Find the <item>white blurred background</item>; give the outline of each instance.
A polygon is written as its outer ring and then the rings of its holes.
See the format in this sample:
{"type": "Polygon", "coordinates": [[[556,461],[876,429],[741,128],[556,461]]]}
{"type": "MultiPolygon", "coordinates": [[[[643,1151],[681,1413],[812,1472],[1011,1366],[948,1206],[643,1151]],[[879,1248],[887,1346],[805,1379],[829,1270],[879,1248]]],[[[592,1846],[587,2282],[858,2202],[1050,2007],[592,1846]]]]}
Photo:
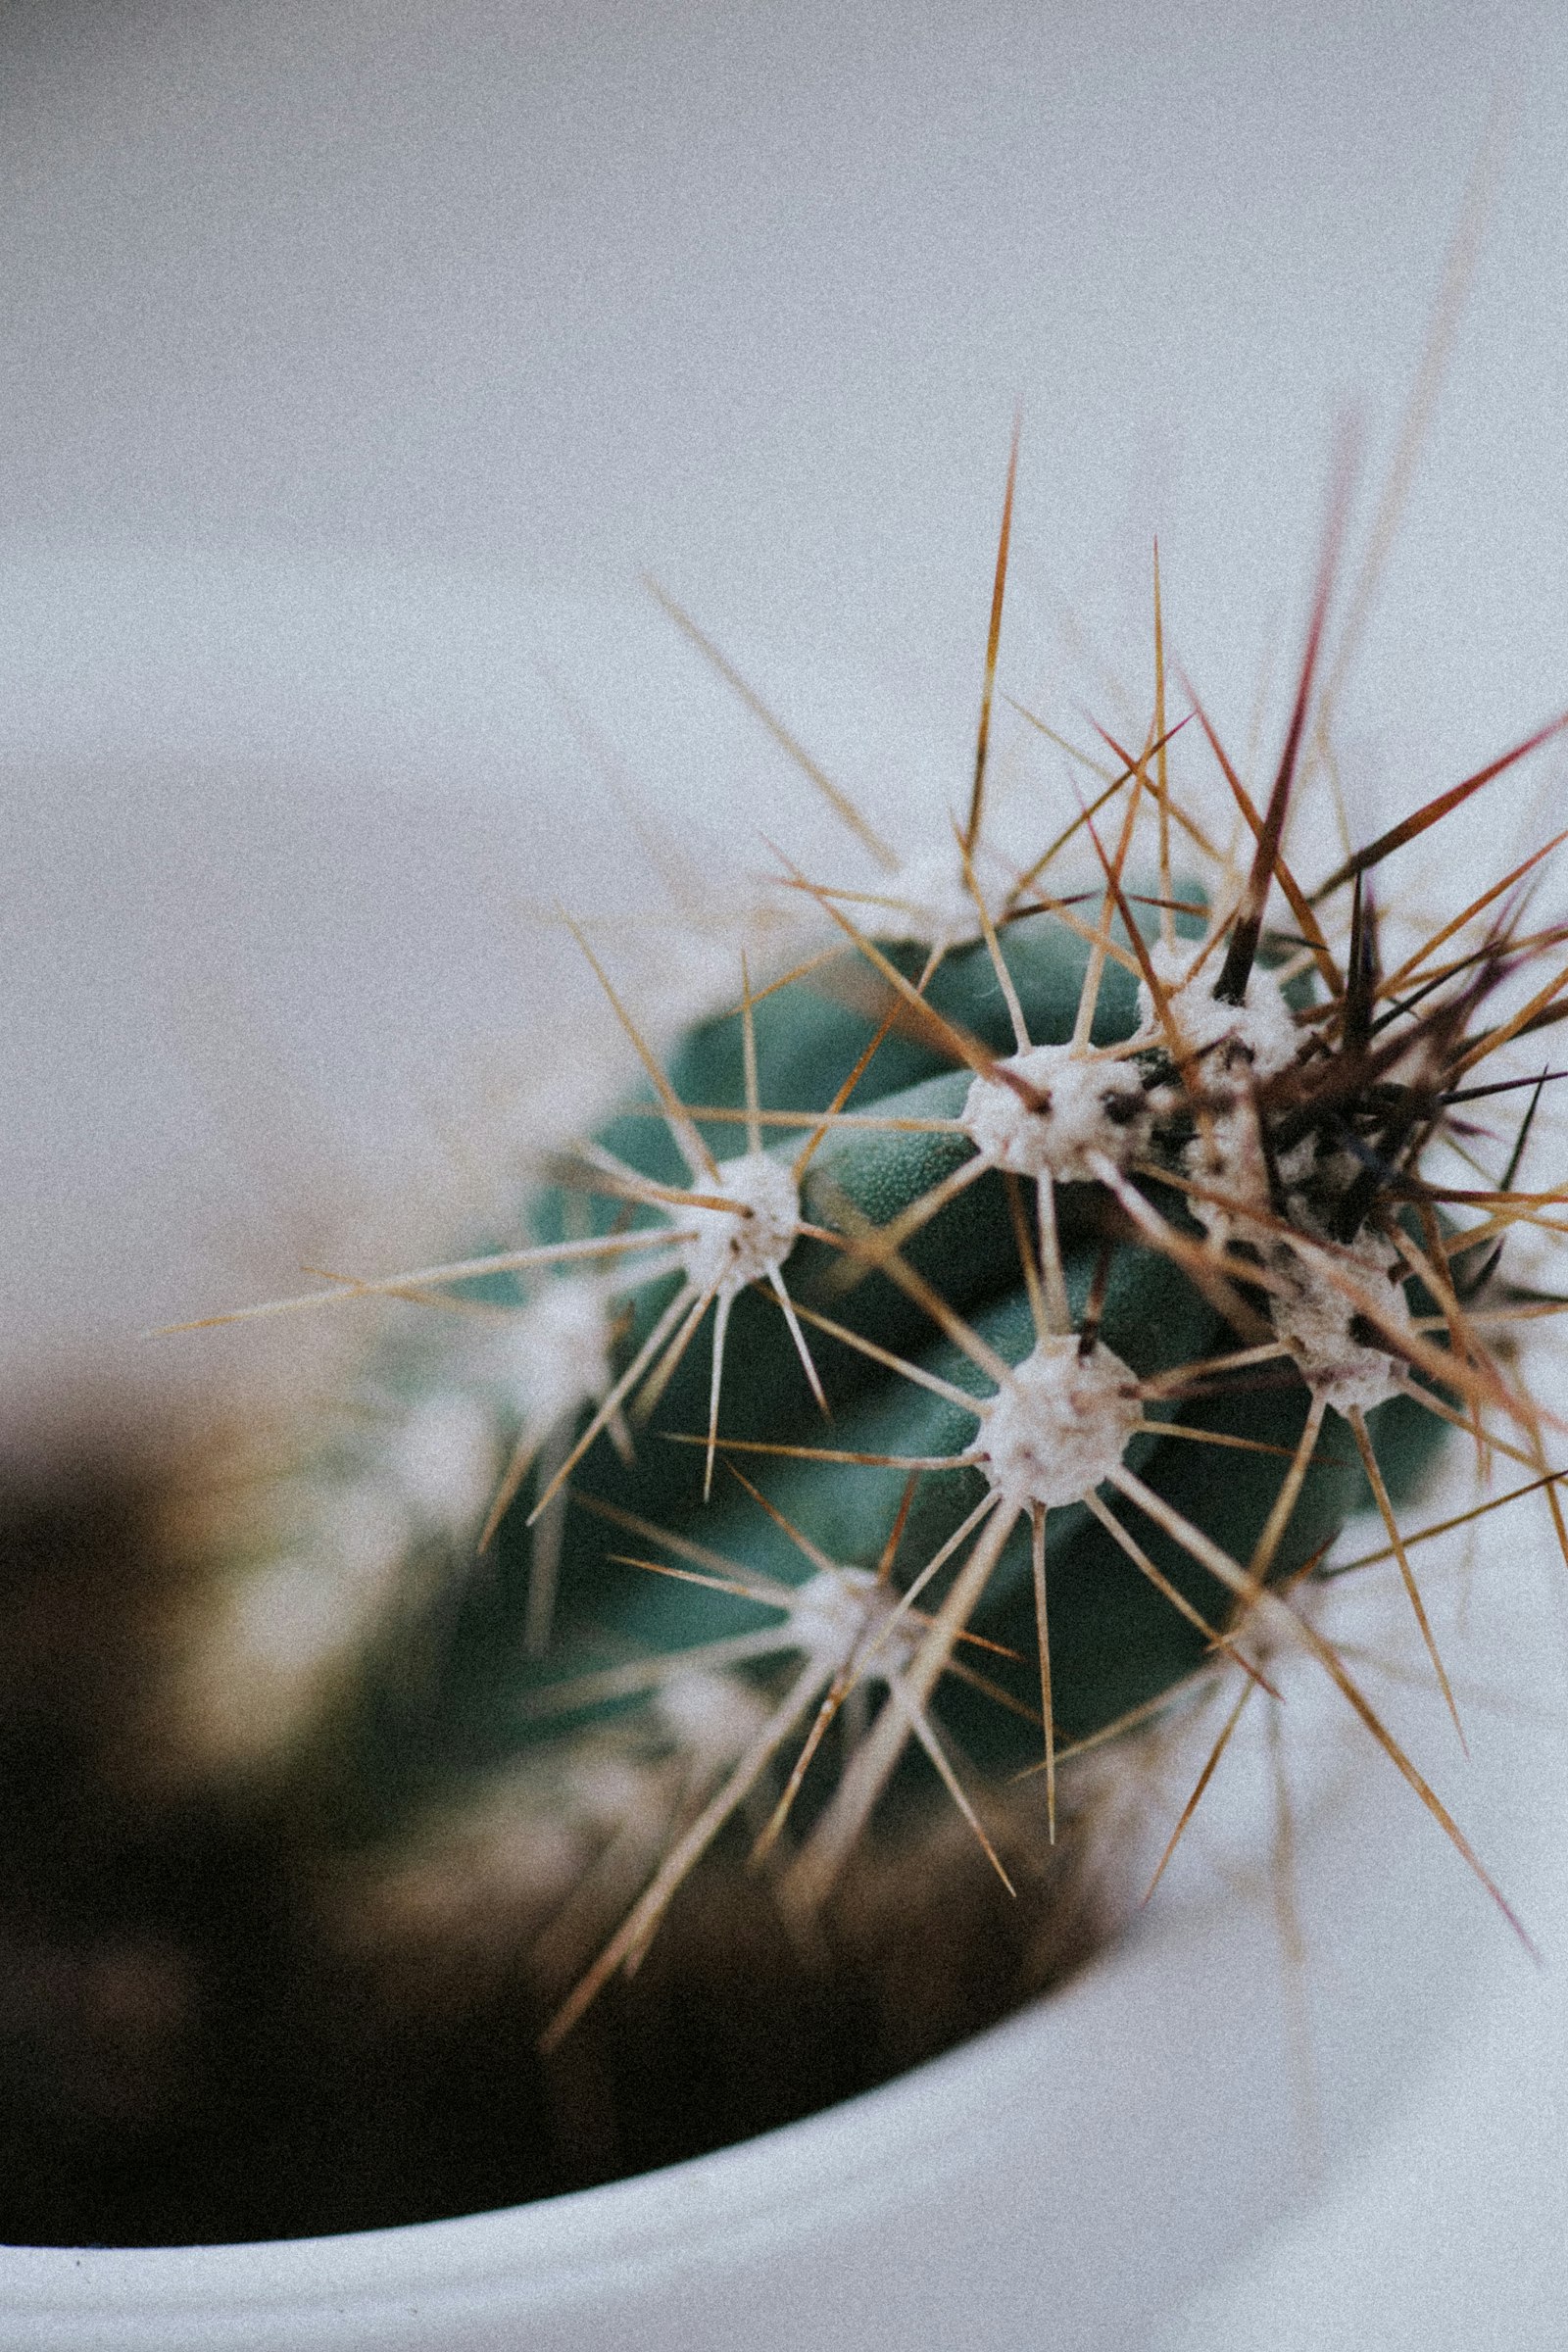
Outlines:
{"type": "MultiPolygon", "coordinates": [[[[233,1358],[135,1332],[283,1285],[314,1247],[375,1253],[466,1191],[499,1080],[528,1073],[548,1025],[587,1003],[547,911],[631,903],[645,864],[560,689],[710,871],[745,876],[760,824],[809,837],[803,786],[638,589],[650,567],[721,638],[831,767],[881,808],[963,789],[1008,427],[1021,402],[1025,437],[1003,680],[1037,707],[1146,689],[1149,548],[1158,532],[1173,644],[1234,734],[1291,655],[1311,567],[1336,419],[1362,417],[1372,482],[1388,463],[1489,118],[1495,163],[1474,274],[1397,543],[1341,717],[1352,809],[1422,799],[1568,703],[1568,42],[1553,6],[964,5],[590,5],[12,4],[0,20],[0,731],[7,915],[0,1072],[0,1429],[16,1428],[69,1381],[191,1384],[233,1358]]],[[[1470,1954],[1464,2033],[1447,2021],[1361,2136],[1360,2176],[1189,2324],[1203,2343],[1548,2343],[1560,2215],[1560,1975],[1529,1987],[1470,1954]]],[[[1452,1859],[1442,1853],[1413,1936],[1442,1939],[1452,1859]]],[[[1233,2242],[1224,2230],[1169,2273],[1183,2290],[1233,2242]]],[[[1541,1911],[1558,1900],[1532,1830],[1541,1911]]]]}
{"type": "Polygon", "coordinates": [[[1004,682],[1060,714],[1147,672],[1149,545],[1160,534],[1173,647],[1240,736],[1260,676],[1290,659],[1337,417],[1360,415],[1375,481],[1411,383],[1489,112],[1503,120],[1480,257],[1396,554],[1342,723],[1354,788],[1413,799],[1549,713],[1564,697],[1568,60],[1550,7],[749,6],[78,5],[19,0],[0,19],[0,731],[11,905],[5,1030],[4,1365],[12,1400],[107,1337],[283,1279],[313,1236],[281,1227],[308,1158],[330,1223],[373,1237],[437,1123],[447,1132],[569,971],[536,909],[625,895],[622,826],[537,657],[651,795],[683,808],[705,852],[756,858],[755,826],[803,805],[800,784],[640,592],[650,566],[719,635],[856,789],[957,791],[967,752],[1006,435],[1021,401],[1026,437],[1004,682]]]}

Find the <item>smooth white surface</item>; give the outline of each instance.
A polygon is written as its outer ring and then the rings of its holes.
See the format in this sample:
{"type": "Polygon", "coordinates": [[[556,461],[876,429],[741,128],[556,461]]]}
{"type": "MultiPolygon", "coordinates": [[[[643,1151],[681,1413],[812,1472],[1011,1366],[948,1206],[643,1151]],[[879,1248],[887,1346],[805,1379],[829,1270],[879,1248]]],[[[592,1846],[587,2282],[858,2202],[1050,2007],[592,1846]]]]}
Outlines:
{"type": "Polygon", "coordinates": [[[1551,0],[1419,0],[1397,9],[1346,0],[1297,13],[1221,0],[1167,11],[1143,0],[937,0],[894,14],[850,0],[586,0],[567,10],[527,0],[265,0],[241,13],[209,0],[17,0],[0,34],[7,220],[0,514],[13,534],[514,564],[555,588],[615,592],[649,565],[704,611],[801,661],[899,662],[911,684],[933,680],[951,747],[967,734],[1006,431],[1015,400],[1027,419],[1015,613],[1051,660],[1058,590],[1117,658],[1146,644],[1149,537],[1160,531],[1180,644],[1213,693],[1250,688],[1276,627],[1298,610],[1334,415],[1357,404],[1384,447],[1422,335],[1460,189],[1494,94],[1512,114],[1490,233],[1384,614],[1360,723],[1485,747],[1555,691],[1568,549],[1552,483],[1563,438],[1568,37],[1551,0]]]}

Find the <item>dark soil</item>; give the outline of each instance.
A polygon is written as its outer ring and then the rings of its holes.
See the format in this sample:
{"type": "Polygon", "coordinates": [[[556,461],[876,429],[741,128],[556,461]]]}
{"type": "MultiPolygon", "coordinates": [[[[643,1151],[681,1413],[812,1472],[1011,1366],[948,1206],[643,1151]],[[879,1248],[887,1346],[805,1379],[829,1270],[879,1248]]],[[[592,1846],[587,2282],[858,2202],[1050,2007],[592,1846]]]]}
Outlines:
{"type": "Polygon", "coordinates": [[[391,1954],[347,1944],[320,1898],[321,1867],[279,1819],[159,1788],[136,1770],[136,1740],[175,1574],[161,1548],[159,1470],[78,1457],[44,1473],[0,1472],[0,2238],[13,2243],[124,2245],[232,2241],[379,2228],[491,2209],[648,2170],[750,2136],[871,2086],[1004,2015],[1086,1955],[1102,1925],[1072,1841],[1025,1871],[1018,1901],[1008,1899],[959,1824],[943,1820],[919,1849],[866,1857],[809,1958],[793,1946],[758,1882],[720,1861],[688,1886],[635,1981],[615,1984],[548,2063],[536,2050],[545,2011],[519,1952],[470,1965],[463,1947],[391,1954]]]}

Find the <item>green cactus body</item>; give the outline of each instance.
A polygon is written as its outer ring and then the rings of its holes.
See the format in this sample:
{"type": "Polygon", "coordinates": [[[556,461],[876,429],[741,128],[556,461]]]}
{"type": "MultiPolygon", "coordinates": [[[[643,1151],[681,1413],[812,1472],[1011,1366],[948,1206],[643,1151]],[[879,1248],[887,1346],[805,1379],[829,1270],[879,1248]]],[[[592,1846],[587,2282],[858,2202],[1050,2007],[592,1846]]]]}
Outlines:
{"type": "MultiPolygon", "coordinates": [[[[799,1237],[779,1268],[793,1302],[883,1352],[873,1357],[808,1318],[803,1328],[830,1412],[824,1417],[779,1299],[765,1281],[739,1290],[727,1325],[711,1498],[705,1501],[713,1307],[624,1455],[602,1430],[570,1473],[549,1651],[528,1656],[529,1594],[540,1528],[527,1525],[546,1469],[529,1472],[486,1552],[454,1563],[436,1535],[409,1573],[403,1608],[361,1662],[311,1766],[349,1838],[382,1840],[469,1783],[534,1759],[547,1778],[578,1744],[636,1722],[666,1659],[708,1657],[765,1702],[791,1689],[802,1662],[787,1610],[688,1576],[807,1591],[826,1563],[905,1589],[951,1542],[991,1492],[984,1464],[906,1470],[975,1448],[979,1427],[957,1395],[986,1399],[997,1381],[909,1290],[823,1240],[799,1237]],[[821,1450],[893,1458],[864,1464],[814,1458],[821,1450]],[[776,1645],[747,1660],[745,1643],[772,1631],[776,1645]]],[[[1210,1663],[1236,1598],[1185,1544],[1125,1498],[1112,1497],[1125,1530],[1188,1615],[1076,1494],[1043,1511],[1054,1740],[1069,1747],[1160,1701],[1210,1663]]],[[[803,1223],[853,1237],[887,1227],[977,1156],[959,1121],[976,1075],[911,1023],[882,1037],[849,1103],[859,1118],[932,1124],[830,1126],[811,1156],[800,1191],[803,1223]]],[[[1216,1378],[1209,1394],[1126,1408],[1237,1446],[1136,1428],[1116,1449],[1122,1464],[1233,1563],[1250,1562],[1305,1426],[1312,1391],[1285,1357],[1250,1377],[1216,1378]]],[[[1073,1360],[1119,1363],[1141,1383],[1236,1347],[1220,1306],[1166,1250],[1142,1240],[1105,1185],[1077,1180],[1054,1188],[1073,1360]],[[1098,1327],[1079,1339],[1097,1287],[1098,1327]]],[[[1043,1761],[1044,1740],[1030,1508],[1019,1511],[966,1623],[991,1648],[966,1653],[1011,1703],[949,1671],[931,1700],[934,1738],[994,1781],[1043,1761]]],[[[1040,1335],[1020,1253],[1019,1200],[1033,1253],[1033,1185],[991,1168],[907,1238],[901,1258],[987,1352],[1014,1367],[1029,1359],[1040,1335]]],[[[843,966],[792,981],[755,1005],[755,1071],[762,1109],[826,1113],[879,1028],[845,982],[868,968],[848,950],[843,966]]],[[[1073,1034],[1089,951],[1060,921],[1042,913],[1008,925],[1003,954],[1033,1045],[1061,1045],[1073,1034]]],[[[370,1370],[369,1390],[405,1399],[466,1377],[506,1445],[516,1437],[516,1405],[477,1357],[409,1310],[370,1370]]],[[[886,1696],[885,1665],[911,1660],[922,1629],[985,1530],[960,1544],[902,1627],[903,1647],[860,1650],[864,1696],[832,1726],[799,1793],[791,1827],[808,1834],[843,1778],[856,1733],[886,1696]]],[[[1369,1497],[1356,1450],[1330,1417],[1267,1569],[1275,1584],[1295,1574],[1369,1497]]],[[[946,956],[924,993],[931,1008],[992,1054],[1007,1055],[1015,1040],[993,956],[980,941],[946,956]]],[[[683,1104],[745,1111],[747,1017],[736,1010],[689,1030],[668,1061],[668,1082],[683,1104]]],[[[530,1284],[614,1287],[621,1314],[608,1368],[626,1367],[669,1309],[681,1271],[641,1280],[636,1256],[530,1273],[530,1284]]],[[[618,1164],[676,1193],[698,1186],[651,1086],[598,1139],[618,1164]]],[[[1167,1112],[1151,1125],[1147,1152],[1177,1169],[1193,1131],[1155,1039],[1144,1054],[1089,1064],[1167,1112]]],[[[628,1224],[625,1202],[557,1186],[526,1202],[526,1227],[544,1247],[628,1224]]],[[[1408,1491],[1442,1427],[1405,1397],[1372,1411],[1378,1456],[1391,1493],[1408,1491]]],[[[1132,1039],[1141,1022],[1134,977],[1111,962],[1101,985],[1090,1043],[1099,1052],[1132,1039]]],[[[911,1738],[881,1801],[902,1817],[945,1796],[930,1755],[911,1738]]],[[[498,1273],[466,1286],[498,1310],[483,1337],[527,1331],[514,1275],[498,1273]]],[[[1177,1191],[1142,1175],[1143,1196],[1191,1243],[1203,1238],[1177,1191]]],[[[775,1794],[832,1674],[824,1670],[770,1765],[775,1794]]],[[[697,1122],[720,1167],[748,1152],[743,1122],[697,1122]]],[[[811,1130],[767,1129],[769,1159],[787,1171],[811,1130]]],[[[634,1225],[669,1230],[679,1207],[631,1207],[634,1225]]],[[[888,950],[911,976],[925,957],[888,950]]],[[[590,1417],[586,1398],[565,1419],[574,1432],[590,1417]]]]}
{"type": "MultiPolygon", "coordinates": [[[[986,830],[986,766],[1012,495],[1009,471],[967,826],[900,858],[775,720],[770,730],[879,870],[868,890],[782,877],[815,924],[757,923],[808,958],[783,975],[737,961],[733,999],[656,1054],[582,930],[576,936],[647,1078],[587,1140],[552,1127],[553,1045],[514,1222],[441,1265],[251,1310],[384,1299],[339,1411],[316,1422],[235,1547],[187,1717],[231,1765],[256,1763],[317,1937],[385,1990],[399,2022],[445,2008],[536,2042],[515,2082],[561,2185],[711,2147],[873,2083],[1002,2015],[1080,1962],[1148,1884],[1146,1759],[1167,1728],[1221,1724],[1158,1863],[1161,1873],[1254,1692],[1286,1720],[1292,1656],[1327,1677],[1506,1914],[1500,1892],[1335,1644],[1319,1570],[1348,1517],[1375,1505],[1386,1542],[1349,1565],[1396,1567],[1434,1688],[1459,1716],[1411,1561],[1397,1514],[1453,1423],[1528,1472],[1475,1514],[1550,1486],[1545,1418],[1515,1375],[1524,1321],[1562,1302],[1540,1261],[1557,1196],[1513,1197],[1545,1071],[1501,1050],[1561,1016],[1562,975],[1542,989],[1526,967],[1563,933],[1520,934],[1506,879],[1381,964],[1382,865],[1556,731],[1535,734],[1306,887],[1284,855],[1292,793],[1306,755],[1333,562],[1325,563],[1279,767],[1265,804],[1254,803],[1200,708],[1184,752],[1213,752],[1221,809],[1172,781],[1156,576],[1154,696],[1146,748],[1101,781],[1110,852],[1083,809],[1043,855],[1014,863],[986,830]],[[233,1734],[246,1640],[224,1641],[248,1583],[268,1595],[283,1671],[233,1734]],[[1081,829],[1100,868],[1066,899],[1056,862],[1081,829]],[[328,1597],[318,1647],[294,1639],[319,1589],[328,1597]],[[1496,1123],[1531,1087],[1501,1174],[1496,1123]],[[1494,1014],[1494,992],[1520,976],[1522,1012],[1494,1014]]],[[[765,718],[724,659],[673,606],[672,614],[765,718]]]]}

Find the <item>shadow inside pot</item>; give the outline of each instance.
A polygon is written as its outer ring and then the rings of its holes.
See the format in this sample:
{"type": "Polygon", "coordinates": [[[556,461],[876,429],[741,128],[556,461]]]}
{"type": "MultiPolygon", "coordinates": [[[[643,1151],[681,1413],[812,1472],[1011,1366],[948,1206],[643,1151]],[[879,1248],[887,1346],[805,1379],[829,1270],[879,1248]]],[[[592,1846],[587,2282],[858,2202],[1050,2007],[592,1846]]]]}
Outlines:
{"type": "Polygon", "coordinates": [[[1038,1860],[1011,1900],[956,1817],[865,1858],[809,1951],[793,1941],[740,1847],[694,1875],[636,1978],[617,1984],[548,2061],[537,2050],[548,2004],[481,1884],[462,1885],[411,1935],[349,1905],[300,1816],[265,1787],[220,1795],[150,1770],[160,1680],[178,1647],[184,1566],[168,1531],[188,1461],[166,1433],[140,1446],[71,1440],[0,1471],[0,1578],[8,1629],[0,1696],[0,2241],[39,2245],[150,2246],[320,2236],[489,2211],[644,2172],[748,2138],[873,2086],[1003,2017],[1075,1967],[1102,1940],[1108,1915],[1074,1838],[1038,1860]]]}

